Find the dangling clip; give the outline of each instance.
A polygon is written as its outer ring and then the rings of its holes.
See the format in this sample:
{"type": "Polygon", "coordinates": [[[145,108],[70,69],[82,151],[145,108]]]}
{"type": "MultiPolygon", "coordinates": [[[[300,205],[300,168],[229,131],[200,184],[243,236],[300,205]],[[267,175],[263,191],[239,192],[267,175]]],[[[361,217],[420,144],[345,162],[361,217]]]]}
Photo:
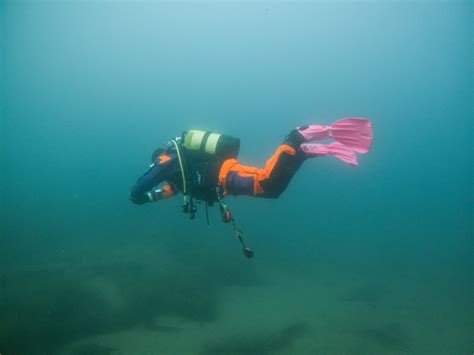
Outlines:
{"type": "Polygon", "coordinates": [[[234,219],[228,207],[221,199],[219,191],[219,186],[216,187],[216,192],[220,208],[221,215],[223,223],[230,223],[234,233],[240,242],[243,248],[244,255],[248,258],[252,258],[254,254],[253,250],[245,245],[245,243],[242,237],[243,232],[236,226],[234,219]]]}

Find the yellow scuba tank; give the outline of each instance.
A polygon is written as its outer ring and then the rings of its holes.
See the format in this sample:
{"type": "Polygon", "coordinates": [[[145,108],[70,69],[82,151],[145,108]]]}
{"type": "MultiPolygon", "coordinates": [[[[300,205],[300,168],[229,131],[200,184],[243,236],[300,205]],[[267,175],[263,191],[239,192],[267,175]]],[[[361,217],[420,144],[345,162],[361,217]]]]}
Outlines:
{"type": "Polygon", "coordinates": [[[208,131],[198,130],[190,130],[183,133],[182,146],[196,155],[204,157],[209,157],[213,156],[225,159],[236,158],[238,155],[240,148],[240,139],[208,131]]]}

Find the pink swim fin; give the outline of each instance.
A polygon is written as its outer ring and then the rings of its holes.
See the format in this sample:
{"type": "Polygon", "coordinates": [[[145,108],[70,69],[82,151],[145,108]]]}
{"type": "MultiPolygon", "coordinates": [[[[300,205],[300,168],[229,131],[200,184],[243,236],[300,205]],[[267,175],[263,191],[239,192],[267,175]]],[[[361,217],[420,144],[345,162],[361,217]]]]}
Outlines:
{"type": "Polygon", "coordinates": [[[357,153],[366,153],[369,151],[373,137],[370,120],[363,118],[345,118],[335,122],[331,126],[311,125],[298,128],[298,132],[303,136],[306,141],[317,140],[321,140],[332,137],[352,150],[357,153]]]}
{"type": "Polygon", "coordinates": [[[350,149],[341,143],[339,142],[333,142],[329,144],[304,143],[300,145],[301,150],[305,153],[307,157],[314,157],[331,155],[350,165],[354,167],[358,165],[357,159],[355,153],[350,149]]]}

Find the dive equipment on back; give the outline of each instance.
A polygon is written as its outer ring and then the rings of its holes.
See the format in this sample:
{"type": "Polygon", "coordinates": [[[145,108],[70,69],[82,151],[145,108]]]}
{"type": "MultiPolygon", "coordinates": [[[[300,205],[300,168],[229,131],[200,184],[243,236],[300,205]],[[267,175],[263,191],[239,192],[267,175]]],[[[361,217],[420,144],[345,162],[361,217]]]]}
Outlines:
{"type": "MultiPolygon", "coordinates": [[[[240,139],[206,131],[191,130],[183,133],[182,139],[177,138],[170,140],[176,151],[180,167],[182,181],[184,201],[182,207],[183,212],[189,215],[194,220],[197,210],[195,202],[195,198],[201,198],[204,196],[195,196],[196,187],[201,187],[206,185],[202,181],[211,161],[220,161],[231,158],[236,158],[239,152],[240,144],[240,139]]],[[[207,194],[204,200],[206,208],[206,218],[209,226],[208,206],[212,206],[214,202],[218,201],[223,222],[231,224],[233,232],[242,245],[244,255],[248,258],[252,258],[254,253],[252,249],[247,247],[242,237],[243,232],[235,225],[235,221],[226,204],[222,201],[221,192],[221,187],[217,181],[214,187],[206,186],[207,189],[214,190],[212,194],[207,194]]]]}
{"type": "Polygon", "coordinates": [[[209,157],[214,156],[224,159],[237,158],[240,148],[240,139],[231,136],[223,135],[209,131],[197,130],[190,130],[183,133],[183,137],[182,144],[184,148],[198,156],[205,157],[209,157]]]}

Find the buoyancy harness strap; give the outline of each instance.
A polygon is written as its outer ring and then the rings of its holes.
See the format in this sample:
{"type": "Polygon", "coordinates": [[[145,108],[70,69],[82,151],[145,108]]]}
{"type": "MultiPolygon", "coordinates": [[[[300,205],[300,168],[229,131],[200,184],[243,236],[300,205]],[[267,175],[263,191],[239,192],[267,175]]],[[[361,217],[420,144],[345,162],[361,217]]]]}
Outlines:
{"type": "Polygon", "coordinates": [[[187,178],[186,174],[185,165],[179,144],[174,138],[171,141],[175,147],[177,154],[182,178],[183,190],[183,213],[189,213],[191,220],[195,218],[196,207],[189,189],[187,178]]]}

